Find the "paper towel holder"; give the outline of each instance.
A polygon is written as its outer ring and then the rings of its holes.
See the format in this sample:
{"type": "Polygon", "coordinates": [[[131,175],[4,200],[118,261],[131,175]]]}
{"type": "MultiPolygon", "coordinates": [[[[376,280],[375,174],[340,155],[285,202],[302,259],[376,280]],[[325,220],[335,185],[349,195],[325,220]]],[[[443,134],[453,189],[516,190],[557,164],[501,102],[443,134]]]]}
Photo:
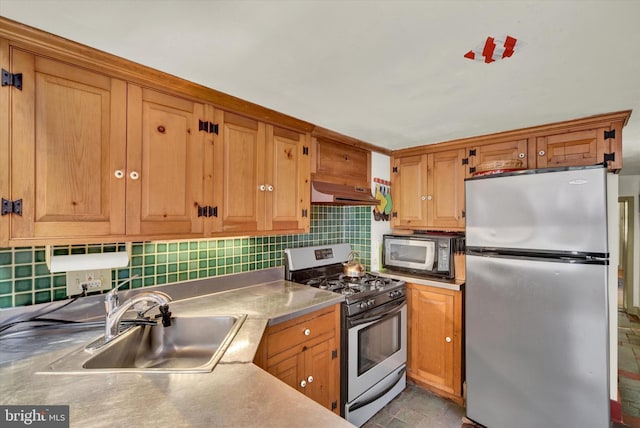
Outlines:
{"type": "Polygon", "coordinates": [[[50,273],[83,270],[118,268],[128,266],[130,258],[132,246],[130,241],[125,244],[125,251],[108,252],[88,254],[53,256],[53,245],[45,245],[45,260],[50,273]]]}

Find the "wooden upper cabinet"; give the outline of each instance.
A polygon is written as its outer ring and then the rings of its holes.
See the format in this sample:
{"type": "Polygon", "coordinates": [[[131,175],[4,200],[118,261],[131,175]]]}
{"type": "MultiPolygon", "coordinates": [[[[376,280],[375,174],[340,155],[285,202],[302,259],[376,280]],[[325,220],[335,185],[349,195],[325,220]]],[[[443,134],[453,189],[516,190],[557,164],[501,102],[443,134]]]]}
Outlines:
{"type": "Polygon", "coordinates": [[[415,156],[400,157],[392,159],[392,169],[391,178],[392,184],[391,189],[394,208],[391,214],[391,226],[395,228],[418,228],[427,226],[427,155],[419,155],[415,156]]]}
{"type": "Polygon", "coordinates": [[[264,227],[264,218],[259,207],[264,207],[264,200],[265,192],[260,190],[260,186],[264,185],[265,149],[265,125],[261,122],[230,113],[225,112],[221,132],[223,143],[218,148],[224,152],[218,157],[222,159],[222,168],[218,168],[219,172],[217,181],[224,186],[222,192],[224,199],[222,206],[222,227],[224,231],[233,231],[244,232],[260,230],[264,227]]]}
{"type": "Polygon", "coordinates": [[[225,112],[223,116],[222,131],[222,142],[218,149],[222,165],[217,175],[217,181],[224,187],[218,192],[225,196],[222,206],[222,230],[226,232],[248,232],[278,230],[292,230],[309,229],[309,178],[310,158],[308,154],[308,138],[306,134],[283,129],[232,113],[225,112]]]}
{"type": "Polygon", "coordinates": [[[127,183],[127,222],[126,229],[128,235],[158,235],[169,236],[173,234],[185,237],[190,234],[203,235],[203,217],[198,217],[198,206],[203,205],[204,133],[198,131],[198,124],[204,113],[204,106],[199,103],[129,84],[128,95],[128,115],[127,128],[128,132],[127,169],[124,179],[127,183]]]}
{"type": "Polygon", "coordinates": [[[552,167],[570,166],[593,165],[604,162],[604,154],[609,152],[608,142],[605,138],[605,133],[609,131],[608,127],[606,128],[598,128],[581,131],[563,133],[539,137],[536,140],[537,158],[537,167],[541,168],[552,167]]]}
{"type": "Polygon", "coordinates": [[[10,90],[11,144],[11,200],[22,199],[22,216],[12,215],[9,239],[18,240],[25,238],[38,239],[87,236],[100,237],[125,234],[125,180],[116,178],[113,172],[126,169],[126,82],[32,54],[12,47],[11,64],[12,73],[22,73],[22,90],[10,87],[2,90],[10,90]]]}
{"type": "Polygon", "coordinates": [[[267,184],[265,206],[266,210],[265,219],[265,230],[291,230],[302,229],[309,230],[310,224],[310,165],[309,142],[306,134],[268,125],[266,130],[267,136],[266,180],[267,184]]]}
{"type": "Polygon", "coordinates": [[[464,179],[467,171],[461,160],[465,157],[465,149],[459,149],[432,153],[427,156],[427,226],[435,228],[463,228],[465,224],[463,213],[464,209],[464,179]]]}
{"type": "MultiPolygon", "coordinates": [[[[527,155],[528,149],[528,140],[524,138],[516,140],[503,142],[485,144],[474,146],[469,149],[467,154],[469,158],[469,168],[475,168],[484,163],[493,161],[504,160],[522,160],[524,169],[529,167],[529,160],[527,155]]],[[[475,169],[471,169],[467,172],[474,173],[475,169]]]]}
{"type": "Polygon", "coordinates": [[[394,158],[392,165],[392,198],[394,205],[394,210],[391,215],[392,227],[397,228],[422,229],[426,228],[454,230],[464,227],[464,180],[466,173],[465,166],[462,161],[465,155],[465,150],[459,149],[420,155],[394,158]]]}
{"type": "Polygon", "coordinates": [[[314,180],[363,188],[370,188],[371,166],[371,152],[362,148],[322,138],[314,138],[314,166],[312,171],[314,180]]]}

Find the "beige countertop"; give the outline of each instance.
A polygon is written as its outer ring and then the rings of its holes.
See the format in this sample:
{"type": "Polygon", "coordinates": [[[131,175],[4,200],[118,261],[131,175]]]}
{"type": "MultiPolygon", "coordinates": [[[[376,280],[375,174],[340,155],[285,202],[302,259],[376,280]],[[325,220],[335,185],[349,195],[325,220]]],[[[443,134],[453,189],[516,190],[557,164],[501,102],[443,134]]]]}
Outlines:
{"type": "Polygon", "coordinates": [[[348,427],[352,425],[256,366],[251,362],[267,325],[284,321],[342,301],[341,295],[281,280],[171,302],[173,316],[233,314],[249,314],[246,320],[218,365],[209,373],[51,373],[49,364],[101,335],[101,326],[77,330],[52,329],[49,333],[27,331],[0,339],[0,380],[0,405],[69,405],[71,427],[156,427],[160,426],[181,427],[348,427]]]}

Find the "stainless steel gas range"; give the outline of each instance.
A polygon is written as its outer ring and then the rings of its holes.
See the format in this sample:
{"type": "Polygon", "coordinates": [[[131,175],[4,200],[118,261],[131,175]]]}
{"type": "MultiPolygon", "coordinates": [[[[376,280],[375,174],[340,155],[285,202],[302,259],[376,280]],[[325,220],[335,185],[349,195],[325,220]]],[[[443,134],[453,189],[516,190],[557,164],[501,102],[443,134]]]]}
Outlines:
{"type": "Polygon", "coordinates": [[[343,263],[347,262],[351,249],[350,244],[334,244],[330,245],[285,249],[285,279],[344,294],[345,298],[341,311],[341,356],[341,415],[354,425],[361,426],[406,387],[407,321],[406,285],[403,281],[367,274],[352,277],[343,274],[343,263]]]}

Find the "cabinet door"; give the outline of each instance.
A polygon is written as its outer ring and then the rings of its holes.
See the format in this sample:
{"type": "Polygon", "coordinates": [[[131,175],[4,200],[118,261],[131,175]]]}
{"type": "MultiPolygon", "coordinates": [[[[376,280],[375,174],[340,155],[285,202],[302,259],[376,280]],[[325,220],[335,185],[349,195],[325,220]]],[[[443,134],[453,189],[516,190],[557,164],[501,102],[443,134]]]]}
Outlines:
{"type": "Polygon", "coordinates": [[[368,188],[370,187],[370,152],[360,148],[337,142],[318,138],[315,152],[317,156],[315,160],[316,163],[314,173],[320,181],[325,181],[333,183],[368,188]]]}
{"type": "Polygon", "coordinates": [[[267,187],[265,194],[265,229],[270,230],[291,230],[308,228],[310,203],[309,201],[310,157],[307,150],[303,150],[307,142],[305,134],[267,125],[267,136],[266,175],[265,183],[267,187]],[[303,218],[303,208],[306,212],[303,218]]]}
{"type": "Polygon", "coordinates": [[[459,396],[461,392],[461,309],[459,292],[436,291],[431,287],[412,286],[409,295],[409,309],[410,341],[408,363],[408,370],[411,377],[452,395],[459,396]]]}
{"type": "Polygon", "coordinates": [[[163,235],[180,234],[182,238],[187,234],[203,234],[203,218],[198,216],[198,205],[202,203],[204,152],[203,133],[198,131],[198,120],[203,116],[203,105],[191,101],[129,84],[128,99],[128,153],[126,178],[127,184],[127,234],[163,235]]]}
{"type": "Polygon", "coordinates": [[[304,354],[296,354],[275,363],[268,364],[267,371],[268,372],[291,387],[303,392],[305,391],[302,387],[300,383],[304,376],[304,354]]]}
{"type": "Polygon", "coordinates": [[[263,230],[265,225],[264,207],[266,190],[265,173],[265,125],[261,122],[234,114],[225,112],[222,128],[223,140],[222,148],[223,152],[221,157],[223,161],[222,175],[224,203],[222,205],[222,227],[224,231],[249,232],[263,230]]]}
{"type": "Polygon", "coordinates": [[[428,155],[427,200],[427,210],[428,226],[436,228],[453,228],[464,227],[464,219],[463,215],[464,205],[464,189],[465,167],[461,164],[465,154],[464,149],[432,153],[428,155]]]}
{"type": "Polygon", "coordinates": [[[395,210],[392,214],[391,223],[391,227],[416,227],[427,226],[427,155],[402,157],[394,159],[392,165],[392,178],[393,182],[392,191],[392,198],[395,210]]]}
{"type": "Polygon", "coordinates": [[[521,139],[519,140],[509,141],[498,143],[493,143],[476,146],[471,149],[469,155],[470,161],[470,167],[473,168],[486,162],[501,160],[522,160],[524,169],[528,167],[527,148],[527,139],[521,139]]]}
{"type": "Polygon", "coordinates": [[[305,366],[303,380],[306,380],[305,394],[310,398],[327,408],[334,411],[339,414],[339,367],[337,354],[333,358],[333,352],[337,350],[334,339],[331,339],[314,346],[304,351],[305,366]]]}
{"type": "Polygon", "coordinates": [[[539,168],[569,166],[575,166],[594,165],[604,161],[604,153],[608,151],[608,144],[604,138],[604,132],[610,128],[598,128],[590,130],[570,132],[542,137],[538,137],[536,143],[537,153],[536,166],[539,168]]]}
{"type": "Polygon", "coordinates": [[[11,69],[15,73],[23,73],[23,87],[21,91],[14,88],[5,88],[11,91],[11,199],[23,199],[23,215],[11,215],[11,238],[97,237],[125,233],[125,180],[114,175],[117,170],[125,171],[126,137],[126,84],[122,81],[27,53],[13,48],[11,69]]]}

